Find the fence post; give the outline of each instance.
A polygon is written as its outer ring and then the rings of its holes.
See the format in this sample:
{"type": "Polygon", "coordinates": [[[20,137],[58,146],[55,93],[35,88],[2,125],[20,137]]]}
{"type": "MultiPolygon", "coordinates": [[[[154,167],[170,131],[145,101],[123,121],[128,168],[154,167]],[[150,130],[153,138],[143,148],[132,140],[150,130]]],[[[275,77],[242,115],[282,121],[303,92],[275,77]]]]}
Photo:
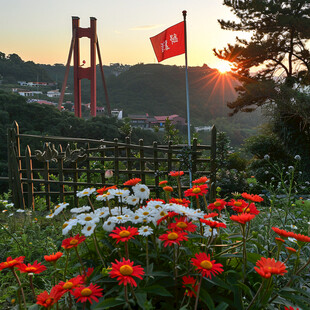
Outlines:
{"type": "Polygon", "coordinates": [[[192,178],[195,173],[196,173],[197,169],[197,160],[196,162],[197,158],[197,138],[195,138],[194,137],[193,142],[191,153],[191,166],[190,168],[192,172],[192,178]]]}
{"type": "Polygon", "coordinates": [[[58,163],[58,167],[59,181],[59,190],[60,196],[59,194],[59,199],[61,203],[64,202],[64,185],[63,183],[64,179],[63,162],[63,157],[62,155],[63,151],[62,146],[63,145],[59,144],[58,149],[58,153],[59,155],[57,159],[58,163]]]}
{"type": "Polygon", "coordinates": [[[168,154],[167,162],[168,160],[167,167],[168,171],[167,172],[168,176],[168,180],[170,179],[169,172],[172,171],[172,141],[169,141],[168,144],[168,152],[167,156],[168,154]]]}
{"type": "Polygon", "coordinates": [[[211,152],[210,161],[211,167],[210,172],[211,170],[210,179],[210,201],[214,201],[216,196],[216,141],[217,131],[215,126],[212,126],[211,133],[211,152]]]}
{"type": "Polygon", "coordinates": [[[118,186],[119,180],[119,155],[118,140],[116,137],[114,140],[115,145],[114,148],[114,184],[118,186]]]}
{"type": "Polygon", "coordinates": [[[154,164],[155,182],[155,187],[156,197],[159,197],[159,170],[158,157],[158,153],[157,148],[158,144],[155,140],[153,143],[153,152],[154,164]]]}
{"type": "MultiPolygon", "coordinates": [[[[130,138],[128,135],[125,140],[126,140],[126,149],[127,165],[127,171],[132,171],[132,166],[131,155],[130,142],[130,138]]],[[[131,172],[129,173],[128,174],[128,179],[134,178],[133,177],[133,176],[131,172]]]]}
{"type": "Polygon", "coordinates": [[[143,139],[139,139],[139,144],[140,148],[139,152],[140,156],[140,173],[141,171],[140,177],[142,181],[142,184],[145,184],[146,180],[144,170],[145,172],[145,167],[144,152],[144,148],[143,150],[144,143],[143,139]]]}
{"type": "Polygon", "coordinates": [[[30,208],[34,211],[35,210],[34,201],[34,194],[33,175],[32,166],[31,151],[29,145],[27,145],[25,152],[26,169],[27,181],[27,189],[28,195],[27,193],[28,199],[28,208],[30,208]]]}
{"type": "MultiPolygon", "coordinates": [[[[104,161],[105,155],[105,151],[100,151],[100,153],[101,157],[100,162],[102,166],[102,167],[101,171],[104,171],[105,167],[104,164],[105,166],[105,159],[104,161]]],[[[106,173],[102,172],[101,173],[101,181],[103,186],[106,182],[105,178],[105,174],[106,173]]]]}
{"type": "MultiPolygon", "coordinates": [[[[50,196],[50,192],[49,175],[49,162],[50,161],[46,160],[44,162],[44,179],[45,195],[46,203],[49,211],[50,210],[51,210],[50,196]]],[[[47,144],[49,143],[45,143],[45,149],[47,149],[49,145],[47,144]]]]}
{"type": "Polygon", "coordinates": [[[12,153],[13,145],[13,137],[12,139],[13,132],[12,134],[13,130],[14,129],[8,128],[7,133],[7,138],[8,164],[8,168],[9,186],[10,190],[11,188],[13,200],[15,206],[18,206],[18,198],[17,193],[16,182],[14,182],[14,178],[13,161],[13,151],[12,153]]]}
{"type": "Polygon", "coordinates": [[[90,144],[89,143],[85,143],[85,147],[87,156],[86,163],[86,171],[87,179],[87,183],[91,183],[90,169],[89,153],[90,144]]]}

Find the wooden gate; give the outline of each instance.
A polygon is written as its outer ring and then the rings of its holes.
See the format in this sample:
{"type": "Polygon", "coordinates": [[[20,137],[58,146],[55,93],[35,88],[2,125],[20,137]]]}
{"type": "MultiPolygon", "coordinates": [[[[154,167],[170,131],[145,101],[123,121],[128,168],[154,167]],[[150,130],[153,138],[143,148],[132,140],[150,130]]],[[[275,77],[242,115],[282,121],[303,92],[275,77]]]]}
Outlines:
{"type": "MultiPolygon", "coordinates": [[[[187,176],[190,169],[194,178],[205,175],[210,179],[209,200],[215,200],[216,156],[216,129],[213,125],[210,145],[200,145],[195,138],[190,148],[186,145],[173,145],[171,141],[166,145],[159,145],[155,141],[152,146],[145,146],[143,140],[140,140],[138,145],[131,143],[128,137],[125,143],[121,143],[116,139],[109,141],[79,138],[60,137],[20,134],[18,123],[14,122],[13,128],[8,129],[8,155],[9,185],[12,192],[15,206],[19,208],[34,208],[34,199],[38,196],[45,197],[47,208],[51,208],[51,201],[64,202],[66,196],[71,196],[76,207],[79,203],[76,193],[86,187],[100,188],[104,186],[121,185],[129,178],[138,177],[153,191],[158,195],[160,188],[158,184],[162,180],[169,179],[169,172],[173,170],[183,170],[187,176]],[[21,152],[21,145],[25,141],[42,145],[44,149],[32,151],[28,144],[24,153],[21,152]],[[107,179],[105,175],[106,170],[113,170],[113,178],[107,179]]],[[[188,188],[189,182],[184,179],[184,188],[188,188]]]]}

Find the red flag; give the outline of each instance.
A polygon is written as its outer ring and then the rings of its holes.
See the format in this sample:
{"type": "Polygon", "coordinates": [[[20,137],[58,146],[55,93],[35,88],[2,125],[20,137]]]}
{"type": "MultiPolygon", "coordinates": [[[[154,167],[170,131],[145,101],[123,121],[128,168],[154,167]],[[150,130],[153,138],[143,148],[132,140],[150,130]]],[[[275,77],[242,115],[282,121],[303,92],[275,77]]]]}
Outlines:
{"type": "Polygon", "coordinates": [[[159,34],[155,36],[150,38],[153,48],[157,58],[158,62],[160,62],[165,59],[179,55],[185,53],[184,27],[184,21],[183,21],[167,29],[159,34]]]}

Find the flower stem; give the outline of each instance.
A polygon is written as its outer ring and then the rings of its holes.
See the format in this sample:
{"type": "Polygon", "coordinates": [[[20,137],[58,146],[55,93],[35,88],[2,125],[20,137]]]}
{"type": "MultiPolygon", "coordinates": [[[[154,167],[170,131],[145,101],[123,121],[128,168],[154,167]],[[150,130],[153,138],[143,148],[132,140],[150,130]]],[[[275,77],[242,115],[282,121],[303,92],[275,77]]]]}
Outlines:
{"type": "MultiPolygon", "coordinates": [[[[149,272],[149,262],[148,247],[148,238],[146,235],[146,271],[148,275],[149,272]]],[[[148,281],[148,277],[147,275],[147,279],[148,281]]]]}
{"type": "Polygon", "coordinates": [[[263,287],[264,279],[263,280],[259,288],[254,297],[250,303],[246,310],[249,310],[252,306],[259,295],[259,294],[261,291],[263,287]]]}
{"type": "Polygon", "coordinates": [[[129,254],[128,243],[129,242],[125,241],[125,254],[127,261],[129,258],[129,254]]]}
{"type": "Polygon", "coordinates": [[[24,304],[26,310],[27,308],[24,292],[22,286],[22,285],[18,276],[17,275],[15,269],[14,271],[14,267],[12,268],[11,269],[16,280],[19,286],[21,294],[23,299],[23,302],[24,304]]]}
{"type": "Polygon", "coordinates": [[[63,276],[63,277],[64,280],[62,281],[66,281],[66,277],[68,265],[69,255],[70,254],[69,250],[66,250],[66,259],[65,268],[63,276]]]}
{"type": "Polygon", "coordinates": [[[179,199],[182,199],[182,195],[181,186],[180,176],[177,176],[177,180],[178,188],[179,199]]]}
{"type": "Polygon", "coordinates": [[[105,263],[100,253],[98,245],[96,236],[96,232],[94,230],[93,238],[95,247],[99,257],[101,261],[103,266],[106,267],[105,264],[105,263]]]}
{"type": "Polygon", "coordinates": [[[87,196],[88,198],[89,203],[93,211],[94,213],[95,211],[95,210],[90,198],[90,196],[87,196]]]}
{"type": "Polygon", "coordinates": [[[80,263],[83,270],[84,276],[86,273],[86,271],[84,265],[80,256],[78,252],[77,247],[74,247],[76,253],[80,263]]]}
{"type": "Polygon", "coordinates": [[[199,196],[196,196],[196,209],[200,209],[199,196]]]}
{"type": "Polygon", "coordinates": [[[203,276],[201,275],[197,290],[195,304],[194,310],[197,310],[199,298],[200,291],[202,282],[203,276]]]}
{"type": "Polygon", "coordinates": [[[36,296],[33,284],[33,274],[29,274],[29,281],[30,285],[33,295],[34,301],[36,301],[36,296]]]}
{"type": "Polygon", "coordinates": [[[245,282],[246,274],[247,259],[246,244],[246,233],[245,224],[241,224],[241,229],[243,237],[243,282],[245,282]]]}

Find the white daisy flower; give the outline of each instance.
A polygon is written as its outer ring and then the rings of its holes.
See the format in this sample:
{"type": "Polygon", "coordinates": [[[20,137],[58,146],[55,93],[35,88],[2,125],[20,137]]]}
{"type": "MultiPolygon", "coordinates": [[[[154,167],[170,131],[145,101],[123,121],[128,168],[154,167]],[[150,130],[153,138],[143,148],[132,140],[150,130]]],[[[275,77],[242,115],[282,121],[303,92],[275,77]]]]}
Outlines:
{"type": "Polygon", "coordinates": [[[95,213],[91,212],[92,213],[83,213],[78,215],[77,217],[78,221],[81,225],[85,225],[89,223],[98,223],[100,219],[99,218],[95,213]]]}
{"type": "Polygon", "coordinates": [[[71,213],[75,213],[76,214],[84,212],[88,212],[91,208],[90,206],[81,206],[83,207],[76,208],[72,208],[70,211],[71,213]]]}
{"type": "Polygon", "coordinates": [[[82,197],[89,196],[97,190],[94,188],[87,188],[81,191],[77,192],[76,196],[80,198],[82,197]]]}
{"type": "Polygon", "coordinates": [[[292,224],[291,226],[290,224],[290,228],[295,230],[299,228],[297,226],[292,224]]]}
{"type": "Polygon", "coordinates": [[[102,208],[95,210],[95,214],[100,218],[104,218],[108,216],[109,216],[109,208],[107,207],[102,207],[102,208]]]}
{"type": "Polygon", "coordinates": [[[14,205],[14,203],[8,203],[4,206],[7,207],[13,207],[14,205]]]}
{"type": "Polygon", "coordinates": [[[126,207],[121,207],[123,208],[117,207],[115,207],[112,209],[111,210],[112,215],[118,216],[117,215],[127,214],[131,215],[134,214],[133,211],[126,207]]]}
{"type": "Polygon", "coordinates": [[[126,189],[112,189],[108,192],[116,197],[124,198],[130,195],[130,191],[126,189]]]}
{"type": "Polygon", "coordinates": [[[295,238],[289,237],[288,236],[288,240],[294,243],[297,243],[297,240],[295,238]]]}
{"type": "Polygon", "coordinates": [[[124,199],[124,203],[127,203],[129,205],[136,206],[139,202],[140,199],[137,197],[133,195],[131,195],[129,196],[124,199]]]}
{"type": "Polygon", "coordinates": [[[150,192],[149,188],[145,185],[143,184],[139,184],[139,183],[132,187],[135,196],[136,196],[142,200],[145,200],[149,198],[150,192]]]}
{"type": "Polygon", "coordinates": [[[96,200],[101,201],[107,201],[115,198],[115,196],[109,192],[104,193],[106,194],[98,195],[96,196],[96,200]]]}
{"type": "Polygon", "coordinates": [[[136,214],[134,214],[131,219],[131,222],[134,224],[142,223],[143,219],[144,218],[136,214]]]}
{"type": "Polygon", "coordinates": [[[71,219],[67,221],[63,224],[62,229],[62,234],[65,235],[69,233],[73,227],[77,225],[78,221],[77,219],[71,219]]]}
{"type": "Polygon", "coordinates": [[[96,224],[92,223],[87,223],[89,224],[86,224],[82,230],[81,229],[81,233],[85,236],[89,236],[92,235],[96,227],[96,224]]]}
{"type": "Polygon", "coordinates": [[[153,229],[149,226],[141,226],[138,231],[140,233],[138,234],[144,236],[148,236],[152,234],[153,234],[153,229]]]}
{"type": "Polygon", "coordinates": [[[50,219],[54,217],[54,213],[50,213],[50,214],[46,216],[46,218],[50,219]]]}
{"type": "Polygon", "coordinates": [[[103,226],[102,226],[105,231],[110,232],[115,228],[116,225],[117,224],[112,221],[111,220],[109,217],[104,223],[103,226]]]}
{"type": "Polygon", "coordinates": [[[120,224],[124,223],[128,221],[128,218],[124,216],[126,215],[116,215],[118,216],[114,216],[110,217],[110,220],[114,222],[116,224],[120,224]]]}
{"type": "Polygon", "coordinates": [[[204,227],[204,234],[202,234],[206,237],[210,237],[211,236],[215,237],[218,234],[217,229],[209,227],[204,227]]]}
{"type": "Polygon", "coordinates": [[[22,209],[17,209],[16,212],[20,213],[24,213],[26,211],[22,209]]]}
{"type": "Polygon", "coordinates": [[[140,208],[135,211],[135,214],[137,214],[144,217],[151,216],[152,216],[157,213],[157,210],[155,209],[150,209],[152,208],[145,206],[147,207],[140,208]]]}
{"type": "Polygon", "coordinates": [[[69,204],[70,203],[61,203],[57,205],[54,207],[54,214],[55,216],[62,212],[69,204]]]}
{"type": "Polygon", "coordinates": [[[151,208],[152,209],[159,209],[163,208],[164,204],[165,205],[162,201],[158,201],[152,200],[147,203],[147,207],[151,208]]]}

